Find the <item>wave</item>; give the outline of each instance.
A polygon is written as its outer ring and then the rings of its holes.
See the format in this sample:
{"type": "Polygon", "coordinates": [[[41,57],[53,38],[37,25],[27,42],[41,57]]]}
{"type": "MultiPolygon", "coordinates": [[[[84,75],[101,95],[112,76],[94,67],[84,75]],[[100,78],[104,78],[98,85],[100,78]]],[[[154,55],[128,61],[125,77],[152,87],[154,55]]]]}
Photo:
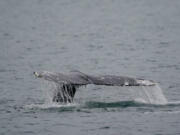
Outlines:
{"type": "Polygon", "coordinates": [[[84,109],[88,109],[105,108],[122,108],[135,107],[139,108],[143,107],[150,108],[167,108],[167,107],[172,109],[174,107],[179,107],[180,105],[180,101],[174,102],[169,102],[166,104],[152,104],[146,103],[142,101],[142,102],[139,100],[129,100],[127,101],[109,102],[104,102],[90,101],[86,102],[83,104],[74,103],[62,104],[53,103],[49,104],[36,104],[26,105],[25,107],[26,109],[30,109],[37,110],[35,109],[42,110],[48,110],[50,111],[57,110],[61,112],[66,111],[79,111],[84,109]]]}
{"type": "Polygon", "coordinates": [[[100,102],[88,101],[90,102],[86,102],[84,106],[86,108],[120,108],[131,107],[135,107],[147,105],[147,104],[142,103],[133,101],[126,101],[112,102],[109,103],[105,102],[100,102]]]}

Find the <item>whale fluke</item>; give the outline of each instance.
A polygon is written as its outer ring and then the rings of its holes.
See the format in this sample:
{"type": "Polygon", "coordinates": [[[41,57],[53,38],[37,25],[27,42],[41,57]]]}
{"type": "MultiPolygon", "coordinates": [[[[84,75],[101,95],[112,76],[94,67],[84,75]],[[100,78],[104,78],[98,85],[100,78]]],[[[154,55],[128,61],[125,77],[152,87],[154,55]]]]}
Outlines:
{"type": "Polygon", "coordinates": [[[95,76],[86,74],[79,71],[72,71],[68,74],[57,73],[53,72],[44,71],[42,72],[34,72],[34,74],[37,78],[41,78],[45,80],[54,82],[57,86],[57,89],[52,100],[55,102],[72,102],[77,88],[81,86],[91,84],[98,85],[117,86],[152,86],[156,84],[156,83],[150,80],[139,79],[130,77],[123,76],[107,75],[103,75],[95,76]]]}

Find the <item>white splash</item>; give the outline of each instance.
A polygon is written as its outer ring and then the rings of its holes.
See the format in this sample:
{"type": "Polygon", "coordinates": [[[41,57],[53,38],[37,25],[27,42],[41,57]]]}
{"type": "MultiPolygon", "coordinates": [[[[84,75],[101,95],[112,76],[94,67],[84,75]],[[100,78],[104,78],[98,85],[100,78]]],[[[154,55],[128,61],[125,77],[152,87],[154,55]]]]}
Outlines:
{"type": "Polygon", "coordinates": [[[47,104],[48,103],[40,104],[34,104],[26,105],[25,108],[30,109],[45,109],[56,108],[69,107],[73,107],[78,105],[74,103],[68,103],[64,104],[52,103],[54,102],[47,104]]]}
{"type": "Polygon", "coordinates": [[[133,87],[129,88],[129,89],[134,100],[137,102],[152,104],[156,104],[163,105],[168,103],[168,102],[163,93],[161,88],[160,88],[158,84],[153,85],[155,86],[145,86],[133,87]]]}
{"type": "Polygon", "coordinates": [[[41,86],[41,88],[43,96],[45,103],[45,104],[49,105],[52,104],[53,106],[53,100],[52,102],[53,94],[54,93],[56,89],[56,85],[54,83],[47,81],[42,81],[41,86]]]}

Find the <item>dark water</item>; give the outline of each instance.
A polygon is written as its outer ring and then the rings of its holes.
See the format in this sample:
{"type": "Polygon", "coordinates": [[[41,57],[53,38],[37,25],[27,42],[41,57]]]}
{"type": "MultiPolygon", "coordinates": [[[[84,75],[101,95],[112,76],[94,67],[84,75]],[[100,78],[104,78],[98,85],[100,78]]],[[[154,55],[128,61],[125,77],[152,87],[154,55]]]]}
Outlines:
{"type": "Polygon", "coordinates": [[[115,135],[120,134],[129,135],[133,134],[140,135],[170,135],[180,134],[180,107],[179,103],[180,97],[180,58],[179,54],[180,50],[180,0],[174,0],[93,0],[30,0],[1,0],[0,3],[0,134],[3,135],[14,134],[12,135],[27,134],[50,135],[55,134],[76,135],[92,134],[102,135],[107,134],[115,135]],[[86,73],[95,74],[111,74],[141,77],[159,82],[169,103],[165,105],[154,105],[139,103],[129,99],[130,95],[120,88],[115,88],[91,86],[85,88],[81,88],[76,94],[75,103],[70,105],[63,106],[45,104],[44,87],[41,82],[32,75],[33,71],[39,71],[46,70],[50,71],[67,72],[75,69],[86,73]]]}

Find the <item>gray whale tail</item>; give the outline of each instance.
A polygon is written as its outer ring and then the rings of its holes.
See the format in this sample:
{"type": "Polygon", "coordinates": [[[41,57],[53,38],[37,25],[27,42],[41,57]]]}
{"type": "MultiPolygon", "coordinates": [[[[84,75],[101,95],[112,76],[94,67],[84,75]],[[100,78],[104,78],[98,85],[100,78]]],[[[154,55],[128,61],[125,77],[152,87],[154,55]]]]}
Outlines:
{"type": "Polygon", "coordinates": [[[140,79],[129,77],[123,76],[107,75],[103,75],[95,76],[86,74],[79,71],[72,71],[68,74],[57,73],[53,72],[44,71],[42,72],[36,72],[32,73],[38,78],[41,78],[45,80],[54,82],[56,84],[57,88],[54,94],[52,101],[55,102],[65,102],[65,103],[69,102],[73,102],[73,99],[76,92],[76,89],[81,86],[91,84],[98,85],[117,86],[152,86],[156,84],[156,83],[150,80],[140,79]]]}

